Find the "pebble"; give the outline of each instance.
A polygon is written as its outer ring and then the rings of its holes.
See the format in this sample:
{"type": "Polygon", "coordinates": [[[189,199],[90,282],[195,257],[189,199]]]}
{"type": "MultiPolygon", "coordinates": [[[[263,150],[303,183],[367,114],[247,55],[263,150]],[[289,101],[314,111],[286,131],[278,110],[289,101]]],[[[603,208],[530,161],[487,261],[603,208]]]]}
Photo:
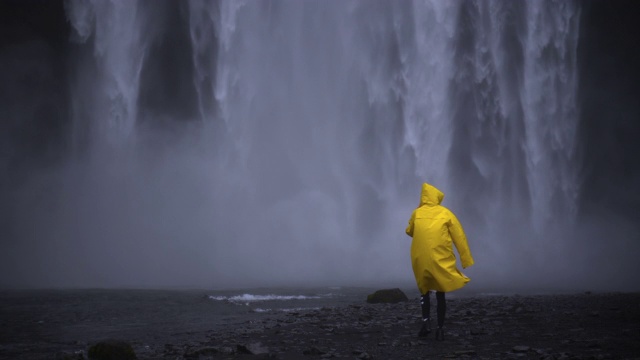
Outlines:
{"type": "Polygon", "coordinates": [[[529,346],[519,345],[518,346],[514,346],[512,349],[513,352],[520,353],[527,352],[531,349],[530,348],[529,346]]]}

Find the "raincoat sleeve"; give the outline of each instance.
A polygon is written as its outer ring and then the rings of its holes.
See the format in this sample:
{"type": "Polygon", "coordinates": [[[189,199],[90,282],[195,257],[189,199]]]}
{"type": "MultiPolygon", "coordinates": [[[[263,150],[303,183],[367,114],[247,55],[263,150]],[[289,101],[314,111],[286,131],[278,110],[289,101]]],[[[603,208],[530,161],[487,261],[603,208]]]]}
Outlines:
{"type": "Polygon", "coordinates": [[[405,231],[407,235],[413,237],[414,225],[415,218],[416,214],[416,210],[414,210],[409,220],[408,225],[405,231]]]}
{"type": "Polygon", "coordinates": [[[460,255],[461,264],[464,269],[475,264],[468,245],[466,236],[462,227],[456,216],[451,212],[451,218],[449,227],[449,231],[452,239],[460,255]]]}

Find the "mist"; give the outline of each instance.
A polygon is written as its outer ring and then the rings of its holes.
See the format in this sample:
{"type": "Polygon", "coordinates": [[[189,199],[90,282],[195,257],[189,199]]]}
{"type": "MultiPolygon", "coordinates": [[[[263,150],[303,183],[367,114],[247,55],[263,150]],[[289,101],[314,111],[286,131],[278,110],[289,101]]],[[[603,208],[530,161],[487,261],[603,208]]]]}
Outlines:
{"type": "Polygon", "coordinates": [[[640,55],[621,39],[634,17],[613,21],[625,6],[598,2],[472,1],[429,2],[169,1],[110,2],[73,0],[22,5],[19,1],[3,3],[4,30],[9,34],[0,51],[2,121],[0,286],[14,288],[63,287],[228,288],[282,286],[414,286],[405,224],[419,200],[421,182],[428,182],[445,192],[444,204],[458,216],[467,234],[476,265],[463,271],[471,278],[470,291],[516,290],[528,291],[638,290],[636,253],[640,250],[637,217],[640,201],[636,137],[640,133],[636,61],[640,55]]]}

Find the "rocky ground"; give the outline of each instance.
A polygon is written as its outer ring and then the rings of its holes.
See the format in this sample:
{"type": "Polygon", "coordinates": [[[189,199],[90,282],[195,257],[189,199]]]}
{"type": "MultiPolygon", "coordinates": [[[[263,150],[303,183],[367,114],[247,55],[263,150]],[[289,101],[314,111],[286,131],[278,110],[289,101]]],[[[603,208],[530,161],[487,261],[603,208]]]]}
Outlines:
{"type": "MultiPolygon", "coordinates": [[[[367,304],[364,298],[361,304],[287,313],[255,314],[255,318],[218,330],[181,331],[177,323],[173,327],[178,331],[170,336],[158,336],[147,334],[126,335],[126,326],[115,332],[131,345],[138,359],[211,359],[412,359],[441,358],[497,359],[506,358],[545,359],[640,359],[640,294],[629,293],[599,294],[584,293],[571,295],[511,296],[485,296],[449,298],[445,341],[436,341],[433,333],[427,338],[419,338],[420,318],[419,300],[415,298],[399,304],[367,304]]],[[[0,333],[6,339],[1,339],[0,359],[86,359],[90,343],[78,340],[52,341],[23,331],[24,339],[14,333],[20,330],[18,320],[10,322],[14,317],[5,312],[0,333]]]]}
{"type": "Polygon", "coordinates": [[[427,338],[417,338],[420,325],[420,312],[418,299],[398,304],[366,304],[294,313],[247,322],[230,331],[205,333],[206,339],[198,342],[168,343],[161,348],[138,351],[138,358],[179,359],[303,359],[326,358],[349,359],[403,359],[448,358],[492,359],[507,358],[562,359],[640,359],[640,294],[585,294],[575,295],[515,296],[492,296],[449,299],[445,341],[436,341],[433,333],[427,338]]]}

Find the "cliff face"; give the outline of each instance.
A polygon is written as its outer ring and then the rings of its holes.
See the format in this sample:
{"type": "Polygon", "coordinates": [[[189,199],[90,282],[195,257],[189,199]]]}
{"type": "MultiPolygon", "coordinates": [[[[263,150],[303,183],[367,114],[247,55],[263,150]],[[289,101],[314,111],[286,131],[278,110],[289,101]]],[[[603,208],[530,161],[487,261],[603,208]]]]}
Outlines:
{"type": "Polygon", "coordinates": [[[71,45],[68,41],[70,28],[65,16],[63,1],[41,1],[25,2],[11,0],[0,2],[0,74],[0,154],[0,171],[9,174],[26,171],[29,162],[48,163],[60,155],[69,133],[68,98],[69,91],[68,62],[71,45]]]}
{"type": "Polygon", "coordinates": [[[638,20],[640,9],[638,2],[632,1],[593,1],[587,2],[582,17],[582,32],[579,54],[581,113],[581,131],[584,162],[583,206],[588,213],[593,207],[602,206],[624,213],[631,211],[638,212],[640,196],[637,185],[640,180],[640,161],[636,155],[640,149],[640,143],[636,141],[640,135],[640,69],[637,65],[640,61],[640,49],[637,38],[633,36],[640,26],[638,20]],[[606,189],[604,192],[594,193],[593,188],[606,189]]]}

